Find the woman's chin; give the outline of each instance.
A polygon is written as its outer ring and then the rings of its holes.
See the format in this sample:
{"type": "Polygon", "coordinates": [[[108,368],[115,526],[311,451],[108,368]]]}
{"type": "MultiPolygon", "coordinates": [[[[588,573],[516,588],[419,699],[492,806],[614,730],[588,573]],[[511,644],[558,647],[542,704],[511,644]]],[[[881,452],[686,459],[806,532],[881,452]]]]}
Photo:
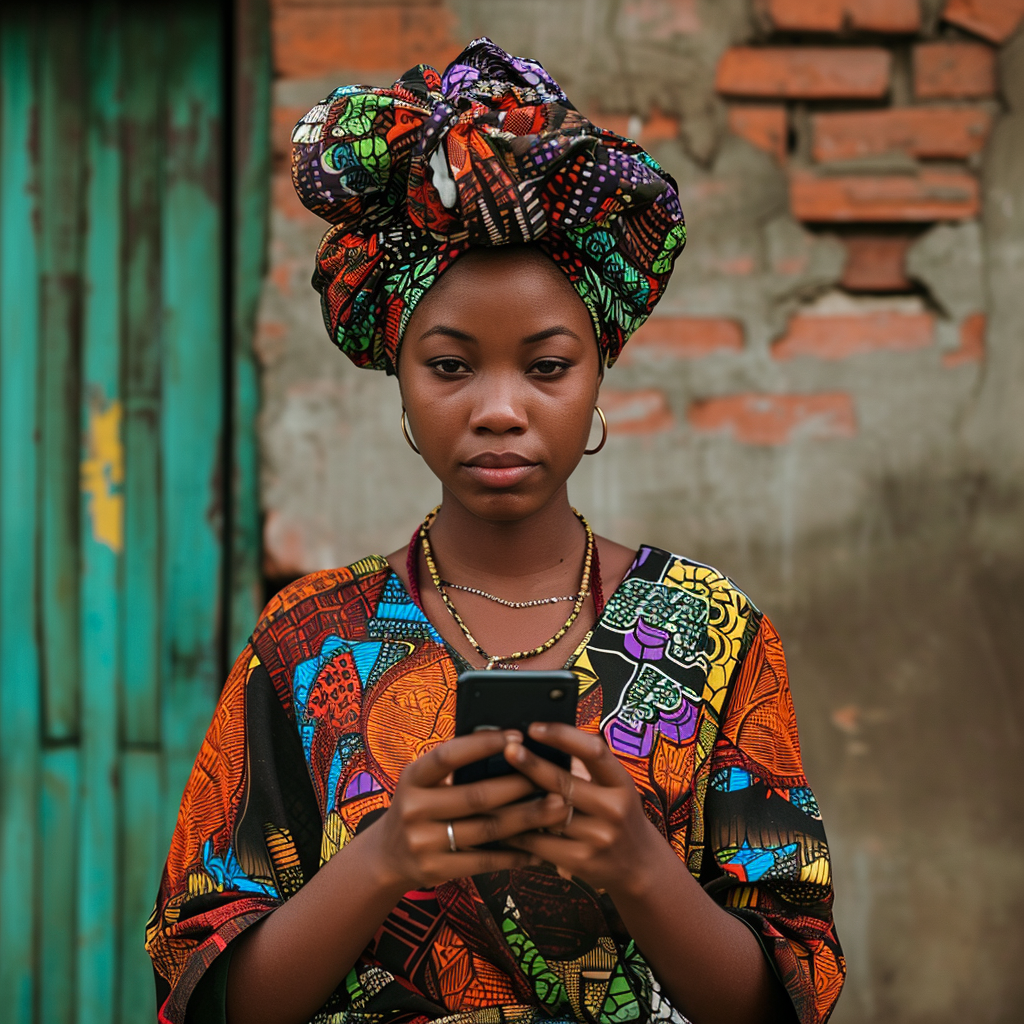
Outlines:
{"type": "Polygon", "coordinates": [[[468,512],[481,519],[505,522],[526,519],[544,507],[553,495],[537,492],[535,488],[513,487],[508,488],[476,487],[449,491],[468,512]]]}

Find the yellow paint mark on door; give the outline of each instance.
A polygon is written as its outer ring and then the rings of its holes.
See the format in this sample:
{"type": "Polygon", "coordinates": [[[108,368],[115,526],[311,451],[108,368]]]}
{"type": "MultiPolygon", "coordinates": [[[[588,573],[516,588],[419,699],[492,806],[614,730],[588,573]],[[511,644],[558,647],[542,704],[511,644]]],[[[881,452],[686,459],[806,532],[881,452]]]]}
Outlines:
{"type": "Polygon", "coordinates": [[[124,477],[124,451],[121,436],[122,405],[117,399],[106,404],[101,400],[90,402],[85,455],[81,465],[81,490],[88,497],[87,514],[91,523],[93,539],[119,554],[123,547],[123,535],[124,501],[122,489],[124,477]]]}

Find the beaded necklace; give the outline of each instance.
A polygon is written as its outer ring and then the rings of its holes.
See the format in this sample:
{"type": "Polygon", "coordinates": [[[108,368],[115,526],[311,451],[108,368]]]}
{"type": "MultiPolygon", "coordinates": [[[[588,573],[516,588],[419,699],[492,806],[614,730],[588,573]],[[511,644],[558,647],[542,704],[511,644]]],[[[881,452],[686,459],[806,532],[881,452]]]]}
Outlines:
{"type": "MultiPolygon", "coordinates": [[[[514,662],[539,655],[552,648],[572,627],[579,615],[592,586],[597,614],[601,613],[603,606],[597,550],[592,531],[586,519],[573,507],[572,512],[580,521],[586,531],[587,541],[580,589],[575,598],[572,611],[563,626],[550,638],[542,644],[530,650],[513,652],[502,656],[490,656],[479,644],[467,626],[446,592],[444,583],[437,569],[429,539],[429,531],[440,505],[428,514],[410,542],[407,563],[411,594],[417,604],[421,604],[418,582],[416,548],[421,544],[432,581],[447,609],[472,647],[486,662],[485,669],[492,669],[500,663],[514,662]]],[[[547,598],[538,603],[547,603],[547,598]]]]}

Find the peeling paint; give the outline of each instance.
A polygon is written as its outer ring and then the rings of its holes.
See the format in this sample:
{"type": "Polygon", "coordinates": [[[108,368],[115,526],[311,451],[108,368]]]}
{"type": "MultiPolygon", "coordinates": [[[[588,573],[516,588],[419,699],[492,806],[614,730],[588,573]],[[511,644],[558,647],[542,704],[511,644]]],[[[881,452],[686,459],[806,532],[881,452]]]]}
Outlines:
{"type": "Polygon", "coordinates": [[[122,406],[119,400],[106,402],[100,397],[94,397],[90,402],[85,443],[86,454],[81,463],[81,490],[87,497],[86,510],[91,525],[93,539],[117,554],[123,550],[124,519],[124,498],[122,489],[124,480],[124,451],[121,434],[122,406]]]}

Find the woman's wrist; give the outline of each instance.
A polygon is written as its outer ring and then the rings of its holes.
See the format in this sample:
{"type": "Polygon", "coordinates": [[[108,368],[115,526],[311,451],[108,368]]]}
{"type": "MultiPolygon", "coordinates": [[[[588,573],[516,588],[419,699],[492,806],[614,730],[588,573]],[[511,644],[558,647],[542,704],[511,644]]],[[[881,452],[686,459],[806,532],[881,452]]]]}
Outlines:
{"type": "MultiPolygon", "coordinates": [[[[390,836],[385,819],[386,815],[349,841],[350,856],[355,853],[360,862],[359,870],[368,889],[395,904],[406,892],[415,887],[414,881],[404,874],[395,856],[396,844],[390,836]]],[[[352,870],[352,866],[346,866],[346,875],[352,870]]]]}

